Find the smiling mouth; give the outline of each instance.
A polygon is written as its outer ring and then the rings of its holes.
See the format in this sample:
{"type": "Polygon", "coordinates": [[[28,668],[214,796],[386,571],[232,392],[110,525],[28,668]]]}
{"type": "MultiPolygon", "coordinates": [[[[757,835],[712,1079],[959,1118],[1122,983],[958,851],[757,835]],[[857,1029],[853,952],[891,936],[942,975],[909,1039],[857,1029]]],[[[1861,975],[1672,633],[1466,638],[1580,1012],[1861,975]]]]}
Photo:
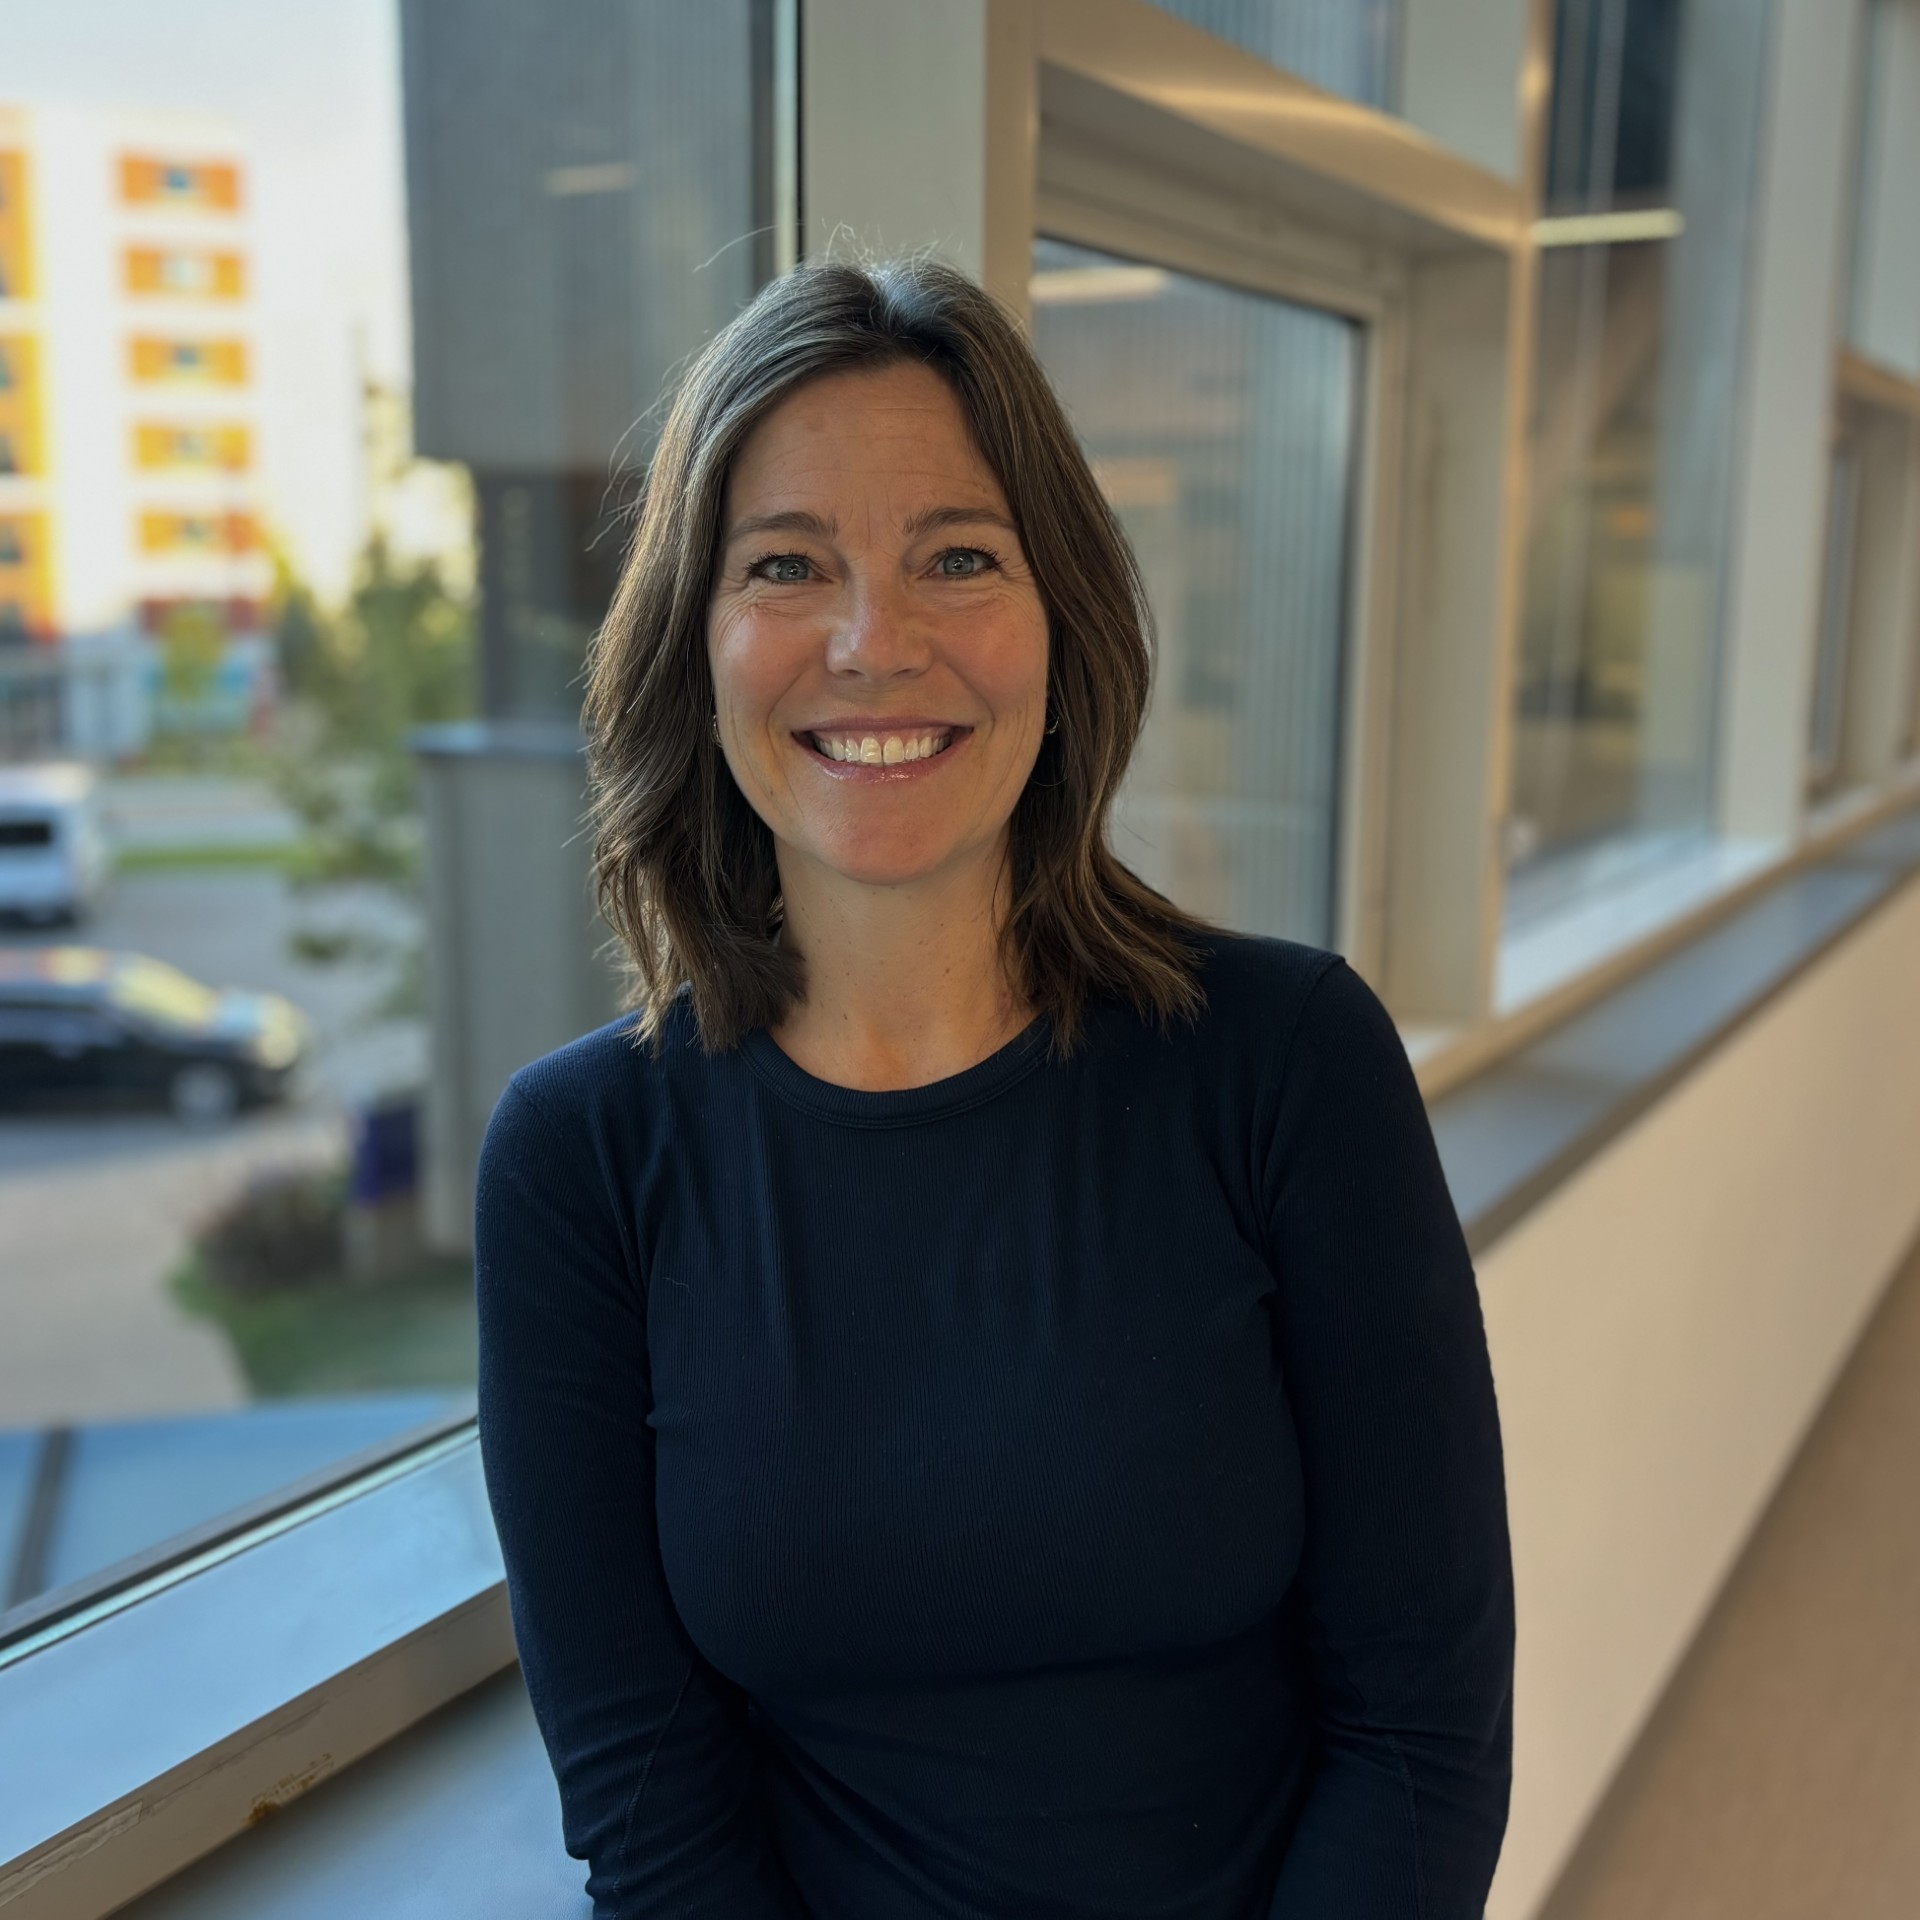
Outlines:
{"type": "Polygon", "coordinates": [[[805,732],[799,736],[819,755],[839,763],[872,766],[896,766],[928,760],[948,750],[962,730],[950,727],[901,731],[826,730],[805,732]]]}

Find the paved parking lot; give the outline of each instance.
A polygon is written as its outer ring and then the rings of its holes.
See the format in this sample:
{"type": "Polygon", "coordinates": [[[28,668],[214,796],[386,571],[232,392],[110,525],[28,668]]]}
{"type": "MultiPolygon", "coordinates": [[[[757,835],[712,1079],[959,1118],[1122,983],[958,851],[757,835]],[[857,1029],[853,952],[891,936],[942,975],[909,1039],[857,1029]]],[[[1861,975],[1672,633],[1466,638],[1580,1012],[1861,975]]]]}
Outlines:
{"type": "Polygon", "coordinates": [[[243,1384],[219,1335],[178,1311],[163,1286],[195,1221],[261,1168],[329,1159],[343,1153],[350,1102],[419,1078],[425,1041],[418,1021],[373,1017],[392,980],[392,966],[360,959],[319,966],[293,959],[287,941],[298,924],[406,938],[411,924],[407,911],[373,890],[337,890],[320,899],[297,897],[278,871],[259,869],[123,874],[94,922],[75,933],[0,933],[8,945],[77,942],[132,948],[169,961],[208,983],[283,993],[302,1007],[318,1031],[314,1071],[302,1100],[288,1108],[244,1117],[217,1133],[195,1135],[166,1117],[0,1114],[0,1428],[222,1407],[244,1398],[243,1384]]]}

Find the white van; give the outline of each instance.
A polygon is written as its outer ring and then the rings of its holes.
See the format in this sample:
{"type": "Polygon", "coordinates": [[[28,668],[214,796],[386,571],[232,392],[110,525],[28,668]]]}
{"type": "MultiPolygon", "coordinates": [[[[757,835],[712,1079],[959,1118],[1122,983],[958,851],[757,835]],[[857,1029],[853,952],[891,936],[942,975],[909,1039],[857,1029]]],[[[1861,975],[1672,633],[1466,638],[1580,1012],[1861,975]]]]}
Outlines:
{"type": "Polygon", "coordinates": [[[50,924],[78,922],[99,902],[110,870],[109,852],[99,813],[96,777],[82,765],[49,763],[0,767],[0,917],[50,924]]]}

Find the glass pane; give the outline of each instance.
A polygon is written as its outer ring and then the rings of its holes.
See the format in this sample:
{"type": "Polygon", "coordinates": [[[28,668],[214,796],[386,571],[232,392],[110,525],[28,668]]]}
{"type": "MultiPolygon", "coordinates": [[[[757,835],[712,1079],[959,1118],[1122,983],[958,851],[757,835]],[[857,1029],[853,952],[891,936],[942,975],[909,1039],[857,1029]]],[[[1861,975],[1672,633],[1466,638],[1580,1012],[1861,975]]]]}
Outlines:
{"type": "Polygon", "coordinates": [[[1658,856],[1710,828],[1718,661],[1738,438],[1737,413],[1766,6],[1728,8],[1670,0],[1559,0],[1533,414],[1533,508],[1518,690],[1508,854],[1516,871],[1509,907],[1523,915],[1595,872],[1658,856]]]}
{"type": "MultiPolygon", "coordinates": [[[[1853,186],[1845,285],[1847,337],[1861,351],[1908,371],[1920,372],[1920,340],[1914,339],[1914,315],[1904,311],[1891,329],[1877,308],[1904,304],[1876,298],[1876,281],[1887,265],[1878,255],[1885,242],[1883,200],[1904,190],[1888,177],[1888,160],[1901,149],[1896,144],[1889,153],[1890,117],[1898,101],[1904,53],[1910,58],[1920,25],[1896,0],[1868,0],[1861,35],[1861,65],[1858,80],[1858,115],[1853,158],[1853,186]]],[[[1912,100],[1903,103],[1907,116],[1915,112],[1912,100]]]]}
{"type": "Polygon", "coordinates": [[[1808,740],[1808,779],[1815,792],[1830,788],[1841,772],[1846,684],[1852,635],[1856,543],[1862,463],[1856,445],[1843,437],[1834,449],[1830,472],[1824,572],[1808,740]]]}
{"type": "Polygon", "coordinates": [[[764,9],[752,0],[703,0],[699,6],[652,6],[628,0],[571,0],[567,7],[487,6],[481,33],[472,11],[426,0],[402,0],[418,447],[430,456],[463,463],[473,477],[479,532],[482,701],[489,718],[572,720],[585,644],[609,602],[623,548],[622,512],[651,450],[651,414],[673,366],[735,313],[772,269],[766,199],[764,9]]]}
{"type": "Polygon", "coordinates": [[[1046,240],[1034,250],[1034,339],[1141,562],[1160,633],[1154,700],[1115,823],[1118,851],[1145,879],[1191,909],[1232,928],[1325,944],[1333,938],[1348,550],[1362,348],[1359,329],[1334,315],[1046,240]]]}
{"type": "Polygon", "coordinates": [[[1389,112],[1397,105],[1397,50],[1404,0],[1154,0],[1156,4],[1223,39],[1230,40],[1319,88],[1389,112]]]}
{"type": "Polygon", "coordinates": [[[620,543],[605,536],[667,372],[737,308],[768,270],[769,18],[764,0],[573,0],[567,5],[105,0],[9,13],[0,128],[0,722],[0,1621],[126,1557],[470,1406],[474,1356],[470,1260],[424,1239],[420,1202],[427,1011],[452,999],[423,941],[423,826],[411,737],[422,723],[573,715],[582,642],[605,608],[620,543]]]}

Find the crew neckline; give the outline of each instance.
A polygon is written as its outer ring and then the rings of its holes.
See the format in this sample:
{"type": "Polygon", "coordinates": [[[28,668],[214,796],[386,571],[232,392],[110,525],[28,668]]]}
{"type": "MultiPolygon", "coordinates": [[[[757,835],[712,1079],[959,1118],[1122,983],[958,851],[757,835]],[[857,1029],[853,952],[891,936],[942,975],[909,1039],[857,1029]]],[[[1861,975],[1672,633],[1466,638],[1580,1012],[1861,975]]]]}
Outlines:
{"type": "Polygon", "coordinates": [[[785,1054],[766,1028],[754,1029],[742,1042],[745,1057],[757,1076],[785,1102],[844,1125],[884,1127],[916,1124],[961,1113],[994,1098],[1032,1071],[1045,1057],[1051,1022],[1043,1013],[993,1053],[961,1072],[917,1087],[880,1091],[850,1088],[815,1077],[785,1054]]]}

